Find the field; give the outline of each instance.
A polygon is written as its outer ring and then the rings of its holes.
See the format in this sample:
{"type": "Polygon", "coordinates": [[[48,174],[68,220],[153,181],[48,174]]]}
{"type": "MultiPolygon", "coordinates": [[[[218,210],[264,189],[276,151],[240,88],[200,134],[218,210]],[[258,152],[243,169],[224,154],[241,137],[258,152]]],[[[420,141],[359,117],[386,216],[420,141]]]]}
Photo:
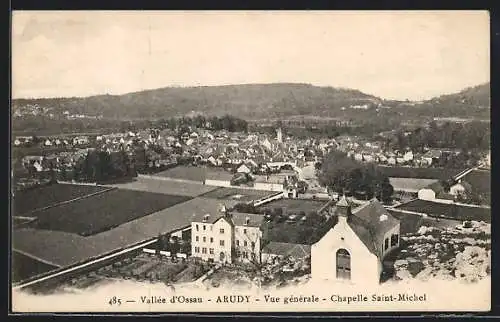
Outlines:
{"type": "Polygon", "coordinates": [[[416,212],[420,213],[424,213],[430,216],[447,218],[459,220],[471,220],[491,222],[491,209],[489,208],[472,207],[453,204],[446,204],[417,199],[408,203],[395,207],[398,209],[416,212]]]}
{"type": "Polygon", "coordinates": [[[139,176],[134,182],[122,183],[109,185],[117,188],[130,190],[143,191],[155,193],[161,193],[165,194],[195,197],[216,189],[217,187],[206,186],[201,184],[184,182],[179,182],[166,179],[154,178],[148,178],[139,176]]]}
{"type": "Polygon", "coordinates": [[[256,200],[273,194],[273,192],[246,189],[228,188],[222,187],[224,188],[218,188],[203,195],[203,197],[207,198],[220,199],[230,199],[245,202],[256,200]]]}
{"type": "Polygon", "coordinates": [[[417,192],[421,189],[425,188],[432,184],[433,183],[438,181],[434,179],[407,178],[398,178],[390,177],[389,180],[395,191],[399,191],[403,190],[404,191],[417,192]]]}
{"type": "Polygon", "coordinates": [[[116,189],[98,195],[48,209],[37,213],[38,220],[30,226],[40,229],[62,231],[87,236],[108,230],[130,221],[172,206],[179,203],[187,201],[190,197],[168,195],[128,190],[120,190],[116,189]]]}
{"type": "Polygon", "coordinates": [[[32,212],[38,209],[51,206],[59,203],[95,193],[104,191],[109,188],[98,186],[77,185],[61,184],[54,184],[16,192],[16,193],[13,199],[13,215],[18,216],[32,212]]]}
{"type": "Polygon", "coordinates": [[[286,207],[288,213],[289,212],[297,213],[303,211],[307,214],[312,211],[316,211],[326,204],[327,201],[306,200],[296,199],[281,199],[267,203],[262,206],[262,209],[267,208],[271,209],[274,208],[281,208],[286,207]]]}
{"type": "Polygon", "coordinates": [[[57,269],[57,267],[41,262],[17,252],[13,251],[12,254],[12,263],[11,261],[12,268],[11,273],[12,271],[11,279],[12,277],[12,282],[16,283],[37,275],[48,272],[52,270],[57,269]]]}
{"type": "MultiPolygon", "coordinates": [[[[12,239],[13,247],[61,266],[65,266],[85,261],[93,257],[97,257],[107,253],[135,245],[149,239],[157,238],[158,234],[163,234],[171,231],[190,226],[193,217],[200,217],[207,213],[216,214],[221,204],[219,200],[204,198],[194,198],[146,216],[142,216],[134,220],[126,222],[115,228],[85,237],[76,233],[25,228],[14,230],[12,239]]],[[[235,201],[224,201],[228,207],[234,206],[235,201]]],[[[162,194],[162,198],[169,197],[162,194]]]]}
{"type": "Polygon", "coordinates": [[[155,176],[177,179],[202,182],[205,180],[205,169],[203,168],[191,166],[179,166],[172,168],[155,174],[155,176]]]}

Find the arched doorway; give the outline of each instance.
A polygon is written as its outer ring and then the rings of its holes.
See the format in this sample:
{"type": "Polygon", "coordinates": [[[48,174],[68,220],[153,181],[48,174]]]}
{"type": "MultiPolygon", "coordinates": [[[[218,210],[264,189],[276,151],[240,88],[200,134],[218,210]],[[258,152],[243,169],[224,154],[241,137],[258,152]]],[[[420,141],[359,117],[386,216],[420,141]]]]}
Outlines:
{"type": "Polygon", "coordinates": [[[225,257],[225,253],[224,252],[220,252],[220,262],[224,262],[225,257]]]}
{"type": "Polygon", "coordinates": [[[350,279],[351,277],[351,269],[350,256],[349,252],[345,249],[339,249],[336,254],[336,277],[339,279],[350,279]]]}

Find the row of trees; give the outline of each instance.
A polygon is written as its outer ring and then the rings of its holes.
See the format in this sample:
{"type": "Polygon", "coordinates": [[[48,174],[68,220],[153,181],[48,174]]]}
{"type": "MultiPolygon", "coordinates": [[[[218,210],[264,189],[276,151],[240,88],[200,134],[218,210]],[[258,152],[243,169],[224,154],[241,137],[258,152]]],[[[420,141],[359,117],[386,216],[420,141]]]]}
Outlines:
{"type": "MultiPolygon", "coordinates": [[[[83,162],[80,162],[75,165],[72,172],[72,179],[79,181],[92,182],[100,182],[117,179],[137,176],[134,164],[134,160],[124,151],[109,152],[96,150],[90,150],[87,154],[83,162]]],[[[61,172],[61,180],[70,179],[66,169],[62,167],[61,172]]]]}
{"type": "Polygon", "coordinates": [[[12,125],[12,131],[25,134],[52,135],[62,133],[67,133],[88,132],[94,130],[109,133],[116,131],[124,132],[129,131],[136,131],[140,129],[149,128],[153,127],[163,129],[167,128],[176,129],[183,125],[216,130],[226,130],[232,132],[245,132],[249,129],[247,121],[229,115],[208,117],[201,115],[191,117],[171,118],[167,119],[163,118],[154,120],[142,119],[144,120],[126,120],[109,118],[99,119],[78,119],[70,120],[63,118],[50,118],[46,116],[25,116],[22,118],[16,118],[12,125]]]}
{"type": "Polygon", "coordinates": [[[245,120],[234,117],[230,115],[226,115],[219,117],[215,116],[209,117],[202,115],[197,115],[192,117],[172,118],[165,120],[158,121],[162,123],[164,127],[171,129],[176,129],[180,127],[189,126],[199,128],[203,128],[215,130],[226,130],[232,132],[244,132],[248,131],[248,124],[245,120]]]}
{"type": "Polygon", "coordinates": [[[396,133],[395,137],[387,142],[394,148],[403,149],[408,147],[415,151],[423,151],[424,147],[435,148],[458,148],[466,151],[480,149],[485,150],[490,148],[490,128],[488,123],[475,121],[463,124],[448,122],[439,125],[435,122],[431,122],[428,127],[418,127],[407,136],[402,129],[396,133]]]}
{"type": "Polygon", "coordinates": [[[313,126],[311,121],[305,121],[301,124],[284,122],[279,121],[272,125],[265,126],[261,126],[257,123],[251,125],[250,130],[262,132],[274,135],[277,128],[281,127],[284,135],[290,136],[299,139],[318,138],[326,137],[330,138],[334,138],[341,135],[359,135],[369,137],[375,137],[378,133],[394,129],[399,124],[390,119],[379,119],[375,120],[358,120],[353,124],[346,125],[336,124],[335,121],[328,121],[320,120],[313,126]]]}
{"type": "Polygon", "coordinates": [[[327,187],[331,191],[339,193],[350,193],[356,195],[363,195],[368,199],[375,197],[384,202],[390,202],[394,190],[389,181],[389,178],[385,175],[372,164],[362,164],[350,158],[343,152],[334,150],[326,156],[318,170],[318,177],[320,184],[327,187]]]}

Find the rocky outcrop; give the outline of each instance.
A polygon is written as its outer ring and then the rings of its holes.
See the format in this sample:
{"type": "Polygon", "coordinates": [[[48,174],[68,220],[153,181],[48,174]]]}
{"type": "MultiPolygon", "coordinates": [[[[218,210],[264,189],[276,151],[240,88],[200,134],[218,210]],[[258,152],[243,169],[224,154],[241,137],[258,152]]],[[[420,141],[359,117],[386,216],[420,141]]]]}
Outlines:
{"type": "Polygon", "coordinates": [[[443,228],[421,226],[417,233],[401,237],[404,246],[394,264],[395,278],[400,280],[411,279],[427,280],[431,278],[448,279],[458,279],[468,282],[476,282],[490,275],[491,265],[491,225],[483,222],[472,221],[455,227],[443,228]]]}

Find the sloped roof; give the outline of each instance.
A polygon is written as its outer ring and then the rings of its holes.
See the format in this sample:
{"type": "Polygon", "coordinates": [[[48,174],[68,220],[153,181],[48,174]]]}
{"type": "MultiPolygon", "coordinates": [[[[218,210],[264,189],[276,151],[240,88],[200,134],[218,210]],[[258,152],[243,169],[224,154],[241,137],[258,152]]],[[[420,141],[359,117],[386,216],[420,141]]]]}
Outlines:
{"type": "Polygon", "coordinates": [[[263,215],[247,213],[231,212],[230,211],[231,217],[231,218],[235,226],[243,226],[256,227],[260,227],[264,219],[263,215]],[[246,223],[246,219],[249,219],[249,223],[247,225],[246,223]]]}
{"type": "Polygon", "coordinates": [[[491,170],[483,170],[475,169],[463,177],[462,180],[467,182],[477,191],[486,198],[488,203],[491,201],[491,170]]]}
{"type": "Polygon", "coordinates": [[[437,150],[431,150],[427,151],[424,155],[424,157],[433,158],[439,158],[441,155],[441,151],[437,150]]]}
{"type": "Polygon", "coordinates": [[[349,225],[368,248],[370,251],[378,256],[382,254],[381,246],[384,241],[384,237],[385,233],[398,225],[400,221],[391,215],[375,197],[367,203],[353,210],[351,215],[348,220],[349,225]],[[383,215],[387,218],[384,220],[380,220],[383,215]]]}
{"type": "MultiPolygon", "coordinates": [[[[381,257],[382,251],[382,245],[385,233],[400,223],[400,221],[391,215],[376,198],[352,210],[347,222],[356,235],[357,235],[369,251],[379,257],[381,257]],[[387,217],[384,221],[379,219],[383,214],[387,217]]],[[[338,221],[336,220],[337,216],[333,216],[326,226],[321,229],[321,232],[313,243],[319,241],[331,228],[335,226],[338,221]]]]}
{"type": "Polygon", "coordinates": [[[309,245],[298,244],[278,242],[270,242],[262,249],[262,253],[269,254],[284,256],[291,256],[295,258],[303,258],[309,256],[311,252],[311,246],[309,245]]]}

